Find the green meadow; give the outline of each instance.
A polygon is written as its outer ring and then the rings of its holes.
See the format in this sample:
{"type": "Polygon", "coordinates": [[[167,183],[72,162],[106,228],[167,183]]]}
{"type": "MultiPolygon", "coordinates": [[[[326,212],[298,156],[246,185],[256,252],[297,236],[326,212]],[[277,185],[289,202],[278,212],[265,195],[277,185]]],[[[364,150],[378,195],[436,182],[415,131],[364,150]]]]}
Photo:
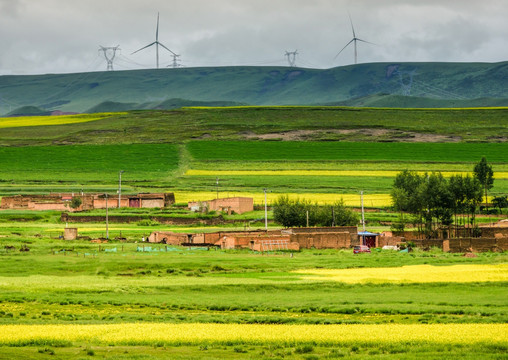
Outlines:
{"type": "MultiPolygon", "coordinates": [[[[249,214],[224,216],[229,223],[206,227],[202,225],[165,225],[152,220],[152,216],[194,218],[210,215],[190,214],[181,207],[166,209],[132,209],[110,210],[109,216],[137,217],[134,223],[108,223],[110,242],[96,245],[84,239],[70,242],[59,239],[65,227],[78,227],[79,236],[105,237],[104,209],[88,213],[98,219],[90,223],[62,223],[59,212],[0,211],[0,359],[25,358],[79,359],[90,358],[121,359],[292,359],[307,360],[342,358],[365,359],[400,359],[425,358],[502,359],[508,348],[507,337],[478,343],[422,341],[379,341],[339,339],[322,343],[314,341],[261,342],[219,341],[168,342],[163,340],[145,340],[140,329],[139,338],[127,343],[112,341],[57,340],[46,337],[15,341],[2,338],[7,325],[83,325],[136,324],[148,327],[152,324],[202,325],[213,324],[303,326],[381,326],[424,325],[491,326],[493,331],[507,324],[506,277],[506,253],[482,253],[473,258],[434,250],[405,253],[381,250],[355,256],[351,250],[304,250],[292,253],[284,252],[257,253],[246,250],[210,250],[141,243],[141,238],[155,230],[193,232],[263,228],[264,211],[257,210],[249,214]],[[361,270],[375,268],[378,275],[403,266],[451,268],[461,264],[477,274],[481,266],[491,266],[498,275],[497,280],[466,282],[467,272],[446,282],[425,282],[430,274],[422,273],[422,281],[392,281],[386,278],[352,284],[306,274],[316,270],[361,270]]],[[[215,171],[224,171],[219,180],[220,194],[262,193],[263,187],[274,193],[319,194],[335,199],[334,194],[388,194],[394,177],[383,175],[366,176],[359,174],[344,176],[303,175],[307,170],[392,171],[405,170],[470,172],[483,155],[499,174],[508,172],[507,109],[408,110],[307,107],[239,107],[222,109],[199,108],[170,111],[139,111],[113,115],[106,119],[70,125],[37,126],[0,129],[0,196],[23,193],[76,192],[117,192],[119,170],[123,170],[122,193],[174,191],[214,193],[217,188],[215,171]],[[272,174],[227,175],[229,170],[270,170],[272,174]],[[299,170],[303,174],[277,175],[278,170],[299,170]],[[206,175],[193,175],[187,170],[207,170],[206,175]],[[285,132],[297,137],[293,142],[285,132]]],[[[378,210],[366,213],[369,230],[385,230],[398,214],[378,210]]],[[[496,179],[491,194],[508,194],[508,178],[496,179]]],[[[504,217],[479,216],[479,222],[492,222],[504,217]]]]}
{"type": "MultiPolygon", "coordinates": [[[[274,193],[314,193],[349,194],[361,191],[378,194],[389,193],[394,177],[377,175],[335,176],[281,175],[276,170],[343,170],[370,171],[385,170],[400,171],[407,169],[422,171],[454,171],[471,172],[475,163],[484,155],[497,172],[507,172],[508,162],[505,155],[508,151],[508,143],[396,143],[261,141],[191,141],[184,144],[128,144],[9,147],[0,147],[0,195],[23,193],[76,192],[116,192],[118,184],[118,172],[123,169],[122,186],[125,193],[152,191],[216,191],[216,175],[212,170],[272,170],[272,175],[220,175],[219,187],[222,193],[255,192],[267,187],[274,193]],[[188,169],[211,170],[208,175],[185,175],[188,169]]],[[[495,181],[491,194],[504,194],[508,192],[508,179],[500,178],[495,181]]]]}

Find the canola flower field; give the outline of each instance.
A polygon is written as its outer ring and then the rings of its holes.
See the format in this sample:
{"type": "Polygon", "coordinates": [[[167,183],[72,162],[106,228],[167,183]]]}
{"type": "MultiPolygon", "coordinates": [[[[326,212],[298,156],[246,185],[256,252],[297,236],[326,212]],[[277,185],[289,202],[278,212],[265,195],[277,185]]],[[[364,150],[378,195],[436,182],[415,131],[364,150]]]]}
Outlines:
{"type": "MultiPolygon", "coordinates": [[[[328,204],[332,204],[342,199],[347,206],[352,206],[359,207],[361,204],[360,194],[341,194],[319,193],[284,193],[291,199],[305,199],[323,205],[328,204]]],[[[212,191],[175,191],[175,197],[179,203],[182,202],[210,200],[217,198],[217,193],[212,191]]],[[[365,194],[364,199],[365,207],[387,207],[391,205],[391,198],[390,194],[365,194]]],[[[261,191],[256,193],[252,192],[226,192],[222,191],[220,194],[221,197],[232,197],[236,196],[245,197],[252,197],[255,204],[264,204],[264,193],[261,191]]],[[[269,205],[276,200],[282,193],[277,193],[267,192],[267,201],[269,205]]]]}
{"type": "Polygon", "coordinates": [[[0,118],[0,128],[29,127],[74,124],[94,121],[104,119],[113,116],[123,115],[127,113],[98,113],[94,114],[65,115],[51,116],[30,116],[7,118],[0,118]]]}
{"type": "MultiPolygon", "coordinates": [[[[394,177],[401,172],[400,171],[378,170],[303,170],[208,170],[192,169],[185,172],[185,176],[215,176],[222,177],[230,175],[245,176],[326,176],[375,177],[394,177]]],[[[473,176],[473,172],[444,171],[446,172],[441,172],[444,177],[450,177],[454,175],[473,176]]],[[[495,179],[508,179],[508,172],[496,172],[495,179]]],[[[424,175],[426,171],[416,171],[420,175],[424,175]]]]}
{"type": "Polygon", "coordinates": [[[226,343],[230,344],[277,343],[291,344],[300,343],[331,344],[352,343],[377,343],[422,342],[456,344],[486,343],[508,345],[508,324],[421,324],[403,325],[399,324],[381,325],[282,325],[248,324],[167,324],[146,323],[142,324],[69,325],[0,325],[0,345],[21,346],[28,344],[43,344],[47,342],[82,342],[119,345],[148,345],[158,342],[173,344],[226,343]]]}
{"type": "Polygon", "coordinates": [[[457,283],[480,282],[508,282],[508,264],[501,264],[497,265],[459,265],[445,266],[417,265],[397,267],[381,268],[341,269],[323,269],[301,270],[297,271],[298,274],[310,274],[307,279],[336,281],[349,284],[362,283],[428,283],[453,282],[457,283]]]}

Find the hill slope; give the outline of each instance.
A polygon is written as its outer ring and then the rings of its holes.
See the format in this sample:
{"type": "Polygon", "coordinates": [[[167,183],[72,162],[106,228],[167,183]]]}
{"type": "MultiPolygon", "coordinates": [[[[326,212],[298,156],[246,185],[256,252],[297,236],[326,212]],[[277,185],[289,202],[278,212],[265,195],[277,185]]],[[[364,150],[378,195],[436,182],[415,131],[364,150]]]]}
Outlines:
{"type": "MultiPolygon", "coordinates": [[[[486,98],[508,99],[508,88],[505,80],[508,76],[508,62],[496,63],[379,63],[355,65],[322,70],[284,67],[222,67],[145,70],[26,76],[0,76],[0,103],[3,107],[0,113],[5,114],[15,108],[29,105],[51,110],[74,111],[82,112],[105,102],[111,102],[118,109],[118,103],[159,104],[169,99],[176,98],[202,102],[221,101],[244,103],[255,105],[295,105],[335,103],[382,93],[394,95],[409,93],[413,96],[450,101],[486,98]]],[[[107,110],[102,106],[101,111],[107,110]]]]}

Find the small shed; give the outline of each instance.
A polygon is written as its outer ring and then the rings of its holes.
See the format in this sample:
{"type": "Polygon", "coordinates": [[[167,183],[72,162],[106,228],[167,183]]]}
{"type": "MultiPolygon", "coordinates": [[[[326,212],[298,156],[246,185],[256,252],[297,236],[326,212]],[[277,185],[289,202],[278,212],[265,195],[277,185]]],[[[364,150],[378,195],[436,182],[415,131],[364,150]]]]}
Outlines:
{"type": "Polygon", "coordinates": [[[369,247],[370,248],[374,247],[378,247],[378,238],[380,234],[378,233],[374,233],[367,231],[361,231],[363,232],[358,232],[358,237],[361,245],[365,245],[369,247]]]}

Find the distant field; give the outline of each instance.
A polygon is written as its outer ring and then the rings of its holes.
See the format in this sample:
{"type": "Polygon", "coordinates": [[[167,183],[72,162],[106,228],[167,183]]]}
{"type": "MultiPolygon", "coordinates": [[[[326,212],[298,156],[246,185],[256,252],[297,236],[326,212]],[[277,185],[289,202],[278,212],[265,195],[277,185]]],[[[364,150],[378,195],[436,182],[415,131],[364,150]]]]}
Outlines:
{"type": "Polygon", "coordinates": [[[132,144],[130,145],[105,145],[97,146],[91,145],[15,147],[0,147],[0,181],[32,182],[36,186],[42,185],[53,182],[74,182],[79,184],[100,183],[116,184],[118,180],[118,171],[125,170],[124,178],[129,182],[164,180],[178,167],[179,155],[177,146],[170,144],[132,144]]]}
{"type": "Polygon", "coordinates": [[[477,162],[485,155],[490,162],[507,162],[508,143],[376,143],[354,142],[282,142],[196,141],[192,141],[187,146],[192,156],[198,160],[252,160],[259,161],[282,160],[342,160],[346,161],[365,160],[393,161],[440,162],[477,162]]]}
{"type": "MultiPolygon", "coordinates": [[[[312,176],[327,177],[331,176],[338,177],[394,177],[401,172],[399,171],[377,170],[309,170],[214,170],[202,170],[192,169],[185,172],[185,175],[190,176],[273,176],[312,176]]],[[[473,176],[473,172],[444,171],[446,172],[441,172],[444,177],[450,177],[454,175],[473,176]]],[[[508,172],[495,172],[495,179],[508,179],[508,172]]],[[[424,170],[416,172],[421,175],[425,174],[424,170]]],[[[427,173],[433,172],[430,169],[427,173]]]]}
{"type": "Polygon", "coordinates": [[[471,173],[475,163],[485,154],[494,167],[496,179],[491,194],[508,193],[508,162],[504,155],[508,150],[508,143],[451,143],[447,144],[421,143],[274,142],[258,141],[243,142],[231,141],[193,141],[184,145],[158,144],[68,145],[62,146],[0,147],[0,195],[24,193],[73,192],[83,191],[116,193],[118,185],[118,172],[123,169],[122,184],[124,193],[172,191],[177,193],[177,201],[204,200],[193,193],[200,194],[208,199],[216,198],[218,177],[221,196],[253,196],[257,204],[264,202],[264,198],[259,198],[263,188],[267,188],[269,200],[273,201],[280,193],[287,193],[294,197],[298,196],[321,203],[330,203],[343,196],[347,204],[355,205],[360,191],[371,197],[365,206],[388,206],[390,189],[395,175],[403,169],[412,169],[420,172],[445,171],[445,176],[455,173],[471,173]]]}
{"type": "Polygon", "coordinates": [[[453,141],[506,142],[508,138],[508,108],[448,109],[400,109],[333,107],[315,107],[259,107],[203,109],[197,108],[188,108],[169,111],[134,111],[126,113],[115,113],[106,119],[90,122],[71,124],[9,128],[0,128],[0,145],[102,144],[128,143],[180,143],[190,140],[202,139],[211,140],[277,139],[311,141],[355,141],[370,142],[417,141],[448,142],[453,141]]]}

